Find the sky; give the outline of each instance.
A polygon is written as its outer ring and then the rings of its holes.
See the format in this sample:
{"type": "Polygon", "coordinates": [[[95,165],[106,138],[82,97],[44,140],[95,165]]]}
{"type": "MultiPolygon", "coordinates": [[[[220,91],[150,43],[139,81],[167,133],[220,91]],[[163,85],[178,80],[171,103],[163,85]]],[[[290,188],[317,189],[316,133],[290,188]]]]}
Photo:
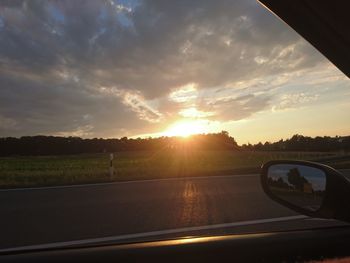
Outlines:
{"type": "Polygon", "coordinates": [[[309,167],[304,165],[295,165],[277,164],[270,167],[268,173],[268,177],[273,179],[274,180],[278,180],[280,177],[286,184],[287,182],[290,186],[291,185],[288,179],[288,173],[293,169],[297,169],[299,173],[299,175],[303,177],[310,183],[311,183],[313,189],[316,190],[320,190],[325,191],[326,187],[326,176],[325,172],[319,169],[313,167],[309,167]]]}
{"type": "Polygon", "coordinates": [[[171,0],[39,1],[2,0],[0,7],[0,137],[32,135],[78,136],[86,138],[105,138],[186,135],[194,133],[211,133],[226,130],[240,143],[255,143],[259,141],[274,141],[297,134],[309,136],[340,135],[350,135],[350,83],[348,78],[292,29],[254,0],[191,0],[171,0]]]}

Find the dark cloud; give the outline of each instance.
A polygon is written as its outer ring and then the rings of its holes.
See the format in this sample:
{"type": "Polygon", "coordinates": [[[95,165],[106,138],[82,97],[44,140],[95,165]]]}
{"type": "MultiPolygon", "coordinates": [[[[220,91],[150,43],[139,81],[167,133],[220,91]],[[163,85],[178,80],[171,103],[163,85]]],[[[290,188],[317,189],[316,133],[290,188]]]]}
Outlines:
{"type": "MultiPolygon", "coordinates": [[[[25,130],[27,134],[59,134],[80,133],[84,135],[99,135],[110,136],[127,127],[131,130],[140,129],[146,122],[138,119],[134,112],[124,105],[120,98],[113,96],[106,96],[105,94],[87,89],[84,84],[76,83],[60,83],[61,85],[52,82],[48,88],[45,81],[39,81],[23,79],[16,76],[16,79],[7,77],[0,78],[1,93],[0,94],[0,110],[2,118],[6,118],[13,131],[10,135],[22,135],[25,130]],[[14,123],[8,121],[12,119],[14,123]]],[[[1,127],[0,132],[0,136],[5,136],[8,131],[5,127],[1,127]]]]}
{"type": "MultiPolygon", "coordinates": [[[[323,61],[322,57],[307,44],[294,32],[254,1],[203,0],[191,1],[180,0],[176,1],[153,0],[147,1],[41,1],[1,1],[0,6],[0,88],[0,136],[42,133],[55,134],[81,133],[86,136],[119,136],[123,134],[137,134],[155,129],[176,118],[181,107],[190,106],[166,99],[176,88],[195,82],[197,90],[202,91],[235,85],[234,83],[311,68],[323,61]]],[[[241,119],[268,107],[270,94],[255,95],[245,98],[231,97],[208,102],[205,97],[195,103],[199,110],[214,111],[216,120],[224,121],[241,119]]]]}

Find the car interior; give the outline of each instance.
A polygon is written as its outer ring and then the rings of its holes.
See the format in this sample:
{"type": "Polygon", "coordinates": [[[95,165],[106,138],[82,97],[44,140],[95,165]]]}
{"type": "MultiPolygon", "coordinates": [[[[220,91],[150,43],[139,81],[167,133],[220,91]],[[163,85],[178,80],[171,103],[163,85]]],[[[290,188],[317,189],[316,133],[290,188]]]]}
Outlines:
{"type": "MultiPolygon", "coordinates": [[[[159,240],[117,243],[110,241],[99,242],[90,244],[73,244],[60,247],[48,248],[32,247],[31,249],[0,252],[0,262],[153,262],[306,262],[350,262],[350,229],[348,225],[343,225],[309,229],[226,235],[190,236],[171,238],[167,237],[159,240]]],[[[266,195],[274,201],[302,215],[323,220],[333,219],[348,223],[350,219],[350,181],[344,176],[333,168],[318,163],[303,161],[278,160],[265,163],[262,167],[260,173],[261,185],[266,195]],[[295,187],[293,191],[286,181],[292,182],[294,177],[295,187]]],[[[331,1],[295,0],[258,0],[261,4],[291,27],[310,43],[348,77],[350,76],[350,43],[349,18],[350,2],[339,0],[331,1]]]]}

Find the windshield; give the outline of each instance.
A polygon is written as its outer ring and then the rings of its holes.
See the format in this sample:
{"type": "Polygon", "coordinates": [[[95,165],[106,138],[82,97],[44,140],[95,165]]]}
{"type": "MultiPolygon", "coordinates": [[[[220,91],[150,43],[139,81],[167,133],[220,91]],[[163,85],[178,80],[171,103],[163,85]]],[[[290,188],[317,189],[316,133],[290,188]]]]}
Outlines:
{"type": "Polygon", "coordinates": [[[263,232],[312,228],[345,224],[335,221],[313,219],[296,213],[270,200],[264,193],[260,184],[259,174],[261,165],[269,160],[282,159],[312,160],[330,165],[350,177],[350,122],[350,82],[337,68],[294,31],[254,0],[225,1],[159,1],[137,0],[65,1],[0,1],[0,219],[0,251],[22,248],[56,247],[104,242],[130,242],[180,237],[263,232]]]}

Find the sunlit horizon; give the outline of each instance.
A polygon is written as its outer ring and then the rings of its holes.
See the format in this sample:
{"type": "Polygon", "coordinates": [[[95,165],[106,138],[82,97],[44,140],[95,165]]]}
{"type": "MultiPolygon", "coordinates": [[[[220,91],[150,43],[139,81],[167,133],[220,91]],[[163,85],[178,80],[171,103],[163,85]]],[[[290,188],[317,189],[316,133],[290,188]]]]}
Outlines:
{"type": "Polygon", "coordinates": [[[165,131],[161,133],[163,136],[167,136],[171,137],[175,136],[176,137],[188,137],[192,135],[208,133],[209,131],[204,122],[193,120],[194,121],[186,120],[182,120],[175,123],[165,130],[165,131]]]}

